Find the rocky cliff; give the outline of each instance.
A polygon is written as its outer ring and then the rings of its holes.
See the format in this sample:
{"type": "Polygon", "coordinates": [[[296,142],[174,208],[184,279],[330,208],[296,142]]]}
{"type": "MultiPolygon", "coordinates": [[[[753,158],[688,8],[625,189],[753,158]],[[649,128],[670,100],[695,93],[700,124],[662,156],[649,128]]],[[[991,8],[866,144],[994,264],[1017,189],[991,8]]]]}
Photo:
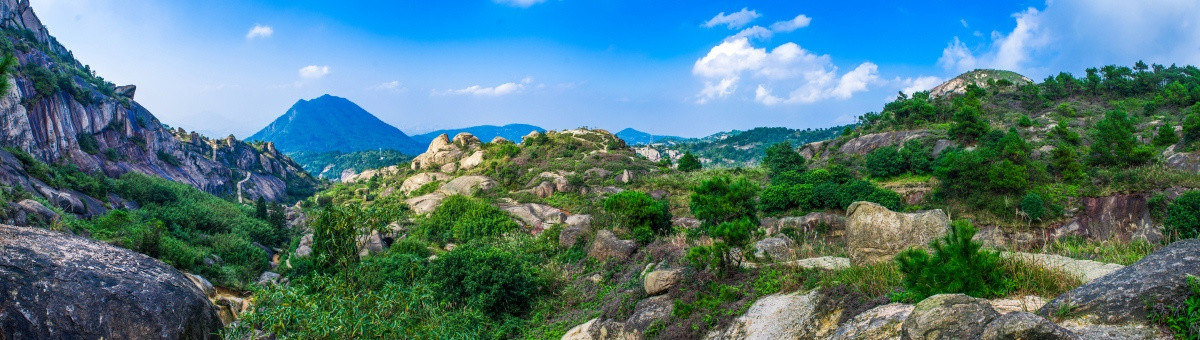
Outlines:
{"type": "Polygon", "coordinates": [[[239,182],[247,198],[263,197],[277,202],[311,192],[318,182],[269,143],[250,144],[231,138],[211,139],[166,126],[133,99],[136,88],[130,85],[118,87],[98,77],[52,37],[31,9],[27,0],[0,0],[0,48],[17,59],[18,65],[5,80],[12,86],[0,98],[0,145],[18,148],[47,163],[71,163],[88,172],[100,171],[111,177],[133,171],[189,184],[213,194],[229,196],[238,195],[239,182]]]}

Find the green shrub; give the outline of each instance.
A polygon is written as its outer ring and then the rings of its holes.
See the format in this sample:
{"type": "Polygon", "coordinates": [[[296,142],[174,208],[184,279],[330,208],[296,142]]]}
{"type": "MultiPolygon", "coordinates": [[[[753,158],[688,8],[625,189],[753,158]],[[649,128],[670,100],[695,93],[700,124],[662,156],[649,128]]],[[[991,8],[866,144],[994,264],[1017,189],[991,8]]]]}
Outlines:
{"type": "Polygon", "coordinates": [[[790,142],[785,141],[783,142],[774,144],[766,148],[763,164],[768,170],[768,175],[773,177],[786,172],[792,171],[800,173],[806,171],[805,160],[794,148],[790,142]]]}
{"type": "Polygon", "coordinates": [[[94,155],[100,152],[98,140],[91,134],[81,132],[76,135],[78,144],[81,151],[94,155]]]}
{"type": "Polygon", "coordinates": [[[981,118],[981,111],[977,102],[973,105],[967,105],[961,108],[953,116],[953,124],[949,131],[950,135],[955,137],[958,141],[964,144],[973,144],[975,140],[987,133],[990,129],[987,123],[981,118]]]}
{"type": "Polygon", "coordinates": [[[961,293],[975,297],[988,298],[1003,296],[1010,288],[1010,282],[1005,279],[1000,257],[998,252],[982,249],[982,244],[971,240],[976,230],[967,220],[957,220],[951,224],[950,233],[943,238],[929,244],[933,251],[932,257],[925,249],[913,248],[900,253],[895,259],[904,277],[904,287],[913,298],[918,301],[933,295],[947,293],[961,293]]]}
{"type": "Polygon", "coordinates": [[[1153,143],[1155,146],[1164,147],[1169,146],[1175,144],[1179,142],[1179,136],[1175,132],[1173,127],[1169,124],[1164,124],[1158,128],[1157,133],[1153,139],[1153,143]]]}
{"type": "Polygon", "coordinates": [[[1022,127],[1032,127],[1034,124],[1033,120],[1027,115],[1023,115],[1019,118],[1018,122],[1018,125],[1022,127]]]}
{"type": "Polygon", "coordinates": [[[690,172],[700,170],[702,166],[698,158],[690,152],[685,152],[683,156],[680,157],[677,163],[677,170],[685,172],[690,172]]]}
{"type": "Polygon", "coordinates": [[[1165,222],[1164,234],[1181,239],[1195,238],[1200,236],[1200,191],[1189,191],[1180,196],[1168,205],[1165,222]]]}
{"type": "Polygon", "coordinates": [[[654,199],[645,193],[629,190],[611,196],[603,202],[604,212],[610,216],[616,227],[624,228],[633,233],[640,244],[649,244],[655,235],[665,235],[671,231],[671,215],[667,204],[654,199]]]}
{"type": "Polygon", "coordinates": [[[173,155],[163,150],[158,150],[156,153],[157,158],[161,161],[167,164],[178,167],[183,163],[173,155]]]}
{"type": "Polygon", "coordinates": [[[693,265],[701,269],[714,269],[723,275],[729,273],[729,269],[740,267],[740,257],[735,254],[735,250],[741,250],[743,254],[747,251],[747,246],[750,242],[752,234],[758,227],[758,223],[748,217],[729,222],[724,222],[708,229],[709,234],[714,238],[714,242],[707,246],[695,246],[689,249],[684,258],[693,265]]]}
{"type": "Polygon", "coordinates": [[[1020,208],[1030,220],[1040,220],[1045,212],[1044,202],[1039,194],[1033,193],[1029,193],[1020,201],[1020,208]]]}
{"type": "Polygon", "coordinates": [[[889,178],[906,172],[904,161],[897,147],[884,147],[875,150],[867,154],[864,159],[867,171],[872,176],[878,178],[889,178]]]}
{"type": "Polygon", "coordinates": [[[1190,145],[1200,141],[1200,103],[1196,103],[1189,109],[1189,113],[1185,117],[1182,123],[1182,141],[1190,145]]]}
{"type": "Polygon", "coordinates": [[[319,212],[312,224],[314,235],[312,249],[314,262],[318,269],[335,272],[344,272],[357,264],[359,260],[357,241],[358,236],[376,230],[381,230],[389,223],[399,218],[397,212],[378,210],[372,207],[363,208],[357,205],[350,204],[343,206],[330,206],[319,212]]]}
{"type": "Polygon", "coordinates": [[[702,181],[699,186],[693,188],[693,192],[690,196],[690,207],[694,216],[703,222],[705,226],[710,227],[726,222],[738,220],[745,218],[755,218],[756,212],[756,199],[758,187],[745,178],[740,177],[735,180],[725,175],[720,175],[702,181]]]}
{"type": "Polygon", "coordinates": [[[438,297],[453,304],[466,306],[479,310],[492,317],[498,317],[506,315],[520,316],[527,312],[533,301],[538,295],[543,284],[539,278],[535,268],[521,261],[519,256],[495,248],[464,246],[443,255],[431,263],[427,280],[436,290],[438,297]]]}
{"type": "Polygon", "coordinates": [[[105,156],[105,158],[109,161],[118,161],[122,159],[122,156],[117,149],[113,148],[106,148],[103,152],[105,156]]]}
{"type": "Polygon", "coordinates": [[[1114,110],[1108,112],[1103,120],[1097,123],[1092,132],[1092,140],[1091,151],[1088,157],[1088,163],[1095,165],[1122,166],[1142,164],[1150,160],[1153,156],[1153,150],[1144,145],[1140,145],[1134,135],[1135,128],[1134,123],[1124,111],[1114,110]]]}
{"type": "Polygon", "coordinates": [[[495,237],[519,227],[507,213],[483,201],[458,195],[454,195],[443,200],[442,204],[428,216],[418,220],[414,234],[428,241],[438,243],[463,243],[480,238],[495,237]]]}

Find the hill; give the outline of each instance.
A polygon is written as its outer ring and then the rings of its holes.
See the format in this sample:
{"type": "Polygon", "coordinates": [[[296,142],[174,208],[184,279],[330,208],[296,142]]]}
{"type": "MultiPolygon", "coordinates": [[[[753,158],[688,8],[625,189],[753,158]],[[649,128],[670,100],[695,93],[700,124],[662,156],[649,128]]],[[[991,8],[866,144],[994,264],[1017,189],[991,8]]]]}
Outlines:
{"type": "Polygon", "coordinates": [[[654,135],[631,128],[626,128],[616,133],[615,135],[623,140],[630,145],[636,145],[649,144],[659,142],[675,140],[682,140],[682,137],[654,135]]]}
{"type": "Polygon", "coordinates": [[[634,150],[653,161],[658,161],[665,155],[675,161],[686,152],[690,152],[700,158],[701,162],[709,166],[733,167],[753,165],[761,162],[766,147],[776,143],[788,142],[795,146],[836,137],[850,126],[837,126],[829,128],[800,130],[781,127],[763,127],[742,131],[734,131],[718,133],[707,137],[687,139],[667,139],[651,144],[634,146],[634,150]]]}
{"type": "Polygon", "coordinates": [[[246,139],[248,140],[273,142],[279,150],[288,153],[303,151],[316,152],[338,151],[344,153],[367,150],[392,149],[407,154],[416,154],[424,151],[424,145],[415,141],[400,130],[384,122],[347,99],[326,94],[311,100],[299,100],[281,116],[264,128],[246,139]]]}
{"type": "Polygon", "coordinates": [[[532,132],[544,132],[545,129],[533,125],[523,124],[509,124],[503,126],[485,125],[454,129],[438,130],[423,134],[411,136],[422,146],[421,152],[439,135],[445,134],[449,137],[453,137],[460,133],[465,132],[473,135],[483,141],[490,141],[496,137],[502,137],[510,141],[519,143],[522,137],[532,132]]]}
{"type": "Polygon", "coordinates": [[[964,94],[968,86],[986,87],[998,90],[1013,90],[1034,83],[1031,79],[1012,71],[983,69],[976,69],[962,74],[933,88],[929,91],[930,97],[934,98],[955,95],[964,94]]]}

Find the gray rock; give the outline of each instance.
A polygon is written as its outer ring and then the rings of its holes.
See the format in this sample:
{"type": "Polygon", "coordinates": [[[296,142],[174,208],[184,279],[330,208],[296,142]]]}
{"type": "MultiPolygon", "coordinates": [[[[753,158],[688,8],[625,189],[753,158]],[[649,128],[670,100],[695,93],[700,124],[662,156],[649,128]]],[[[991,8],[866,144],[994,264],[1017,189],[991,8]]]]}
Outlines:
{"type": "Polygon", "coordinates": [[[869,202],[855,202],[847,208],[846,229],[845,233],[847,248],[851,262],[855,264],[875,263],[891,261],[895,255],[913,246],[924,247],[934,240],[940,238],[948,233],[949,217],[941,210],[929,210],[912,213],[900,213],[891,211],[880,205],[869,202]]]}
{"type": "Polygon", "coordinates": [[[626,169],[622,171],[622,173],[618,175],[616,179],[618,182],[625,183],[629,183],[634,180],[634,175],[630,170],[626,169]]]}
{"type": "Polygon", "coordinates": [[[665,321],[671,317],[673,310],[674,303],[671,297],[666,295],[647,298],[637,303],[631,316],[626,320],[625,325],[630,328],[640,331],[644,331],[656,321],[665,321]]]}
{"type": "Polygon", "coordinates": [[[566,223],[567,227],[562,230],[559,235],[559,241],[561,246],[566,247],[574,246],[578,241],[580,236],[590,232],[591,228],[592,217],[589,215],[572,215],[566,219],[566,223]]]}
{"type": "Polygon", "coordinates": [[[631,240],[619,240],[611,231],[605,230],[598,231],[588,254],[592,258],[603,261],[610,259],[615,259],[619,261],[623,261],[629,258],[636,251],[637,247],[636,243],[631,240]]]}
{"type": "Polygon", "coordinates": [[[786,339],[818,339],[828,337],[836,331],[838,319],[841,315],[840,311],[831,311],[831,313],[819,313],[817,306],[820,297],[820,290],[814,290],[807,293],[777,294],[766,296],[753,303],[745,314],[739,317],[726,329],[714,331],[708,335],[707,339],[759,339],[763,340],[786,339]]]}
{"type": "Polygon", "coordinates": [[[478,192],[487,191],[498,186],[497,182],[488,177],[484,176],[472,175],[474,176],[463,176],[451,180],[440,187],[438,190],[447,195],[456,195],[471,196],[478,192]]]}
{"type": "Polygon", "coordinates": [[[910,140],[928,136],[930,133],[926,130],[915,130],[911,131],[900,131],[884,132],[865,135],[848,140],[839,148],[839,152],[843,154],[864,155],[879,148],[896,145],[900,145],[910,140]]]}
{"type": "Polygon", "coordinates": [[[755,257],[762,259],[770,259],[776,261],[785,261],[793,259],[795,256],[794,244],[791,240],[781,237],[771,237],[759,241],[755,243],[755,257]]]}
{"type": "Polygon", "coordinates": [[[940,139],[935,141],[931,157],[935,158],[939,157],[947,148],[957,145],[952,141],[944,139],[940,139]]]}
{"type": "Polygon", "coordinates": [[[682,217],[676,217],[672,219],[672,226],[677,227],[681,227],[687,229],[691,229],[698,228],[701,224],[699,220],[694,218],[682,217]]]}
{"type": "Polygon", "coordinates": [[[211,299],[216,296],[216,291],[214,286],[207,280],[201,276],[194,274],[188,273],[184,273],[187,277],[190,280],[203,292],[205,296],[211,299]]]}
{"type": "Polygon", "coordinates": [[[1200,239],[1190,239],[1176,242],[1149,255],[1135,263],[1063,294],[1049,302],[1038,311],[1039,316],[1051,317],[1061,310],[1071,310],[1067,319],[1090,320],[1090,323],[1115,325],[1133,323],[1146,323],[1148,313],[1145,304],[1176,303],[1185,299],[1190,293],[1186,280],[1187,275],[1200,276],[1200,239]]]}
{"type": "Polygon", "coordinates": [[[652,296],[666,292],[677,284],[682,278],[683,271],[679,269],[670,269],[668,270],[656,270],[646,274],[643,284],[646,294],[652,296]]]}
{"type": "Polygon", "coordinates": [[[894,303],[873,308],[857,315],[840,326],[830,339],[837,340],[864,340],[901,339],[902,331],[902,326],[914,309],[914,305],[894,303]]]}
{"type": "Polygon", "coordinates": [[[281,277],[279,273],[269,272],[263,272],[259,277],[256,283],[263,286],[277,284],[281,277]]]}
{"type": "Polygon", "coordinates": [[[902,327],[905,338],[917,340],[923,339],[929,340],[976,339],[980,337],[987,325],[999,316],[986,300],[974,298],[961,294],[940,294],[928,298],[916,304],[911,314],[902,327]]]}
{"type": "Polygon", "coordinates": [[[540,198],[546,198],[552,196],[555,192],[555,185],[548,181],[543,181],[537,186],[531,189],[531,192],[535,195],[540,198]]]}
{"type": "Polygon", "coordinates": [[[985,327],[981,339],[986,340],[1057,340],[1080,339],[1074,333],[1039,316],[1026,312],[1012,312],[999,317],[985,327]]]}
{"type": "Polygon", "coordinates": [[[25,199],[15,203],[18,207],[26,212],[31,216],[36,216],[44,222],[50,222],[58,219],[58,214],[36,201],[29,199],[25,199]]]}
{"type": "Polygon", "coordinates": [[[17,339],[85,338],[132,339],[156,338],[171,339],[215,339],[222,326],[217,313],[200,288],[179,271],[155,259],[101,242],[42,229],[0,225],[0,291],[4,292],[0,304],[0,338],[17,339]]]}

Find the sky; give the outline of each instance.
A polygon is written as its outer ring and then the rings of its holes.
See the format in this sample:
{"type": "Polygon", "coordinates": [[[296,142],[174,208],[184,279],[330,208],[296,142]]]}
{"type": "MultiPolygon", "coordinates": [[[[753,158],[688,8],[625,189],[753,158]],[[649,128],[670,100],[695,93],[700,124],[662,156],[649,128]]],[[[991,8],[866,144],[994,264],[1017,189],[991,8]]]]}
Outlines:
{"type": "Polygon", "coordinates": [[[1139,60],[1167,65],[1200,64],[1200,2],[1187,0],[1119,1],[1099,0],[993,1],[680,1],[581,0],[367,1],[273,0],[29,0],[44,24],[81,61],[115,84],[137,84],[136,100],[167,124],[213,136],[247,137],[283,114],[295,101],[327,94],[345,97],[408,134],[485,124],[528,123],[551,129],[590,127],[615,131],[628,127],[657,134],[698,137],[724,131],[765,126],[819,128],[855,122],[857,115],[879,110],[899,93],[925,90],[976,67],[1013,70],[1037,80],[1062,71],[1081,74],[1085,68],[1110,64],[1130,65],[1139,60]]]}

